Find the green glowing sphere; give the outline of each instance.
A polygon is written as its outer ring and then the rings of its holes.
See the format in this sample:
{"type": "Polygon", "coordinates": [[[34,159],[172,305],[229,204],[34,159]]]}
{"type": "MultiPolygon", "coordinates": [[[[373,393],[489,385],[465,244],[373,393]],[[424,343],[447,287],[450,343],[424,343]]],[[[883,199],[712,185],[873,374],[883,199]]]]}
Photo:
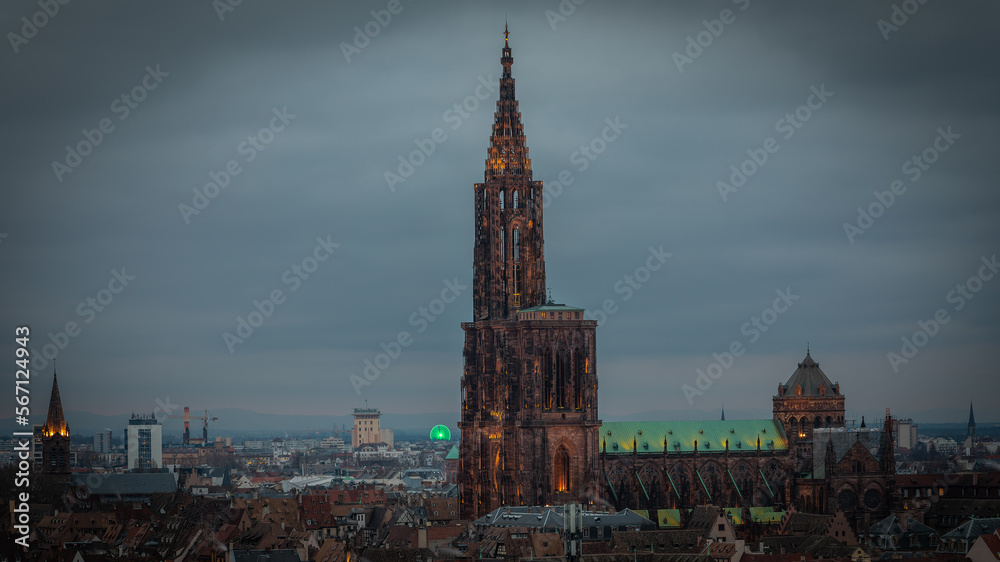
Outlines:
{"type": "Polygon", "coordinates": [[[437,425],[431,429],[430,434],[430,440],[451,441],[451,434],[450,430],[447,426],[443,425],[437,425]]]}

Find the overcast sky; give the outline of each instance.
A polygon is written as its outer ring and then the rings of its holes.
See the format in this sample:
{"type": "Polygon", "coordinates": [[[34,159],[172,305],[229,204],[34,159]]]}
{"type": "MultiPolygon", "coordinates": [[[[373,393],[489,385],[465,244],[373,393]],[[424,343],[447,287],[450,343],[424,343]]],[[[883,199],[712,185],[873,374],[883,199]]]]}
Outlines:
{"type": "Polygon", "coordinates": [[[760,0],[671,3],[583,2],[283,2],[243,1],[144,3],[71,2],[49,17],[38,2],[18,0],[0,6],[5,38],[0,106],[3,201],[0,211],[0,316],[6,333],[0,353],[13,358],[15,325],[31,325],[34,413],[44,415],[55,355],[65,409],[109,413],[151,411],[161,402],[201,409],[242,407],[269,413],[341,414],[364,403],[398,413],[458,412],[464,322],[472,319],[473,184],[481,180],[496,99],[505,16],[510,23],[514,78],[535,177],[551,188],[545,218],[547,282],[556,301],[593,310],[609,309],[597,331],[601,414],[612,417],[657,410],[670,419],[713,418],[724,402],[728,417],[770,416],[771,397],[805,355],[807,348],[847,397],[848,419],[892,412],[921,421],[964,421],[974,398],[979,422],[1000,420],[996,361],[1000,280],[988,264],[1000,251],[997,155],[1000,8],[991,3],[842,2],[766,4],[760,0]],[[358,393],[350,380],[405,330],[411,344],[358,393]],[[255,300],[269,313],[241,343],[230,338],[255,309],[255,300]],[[649,261],[657,271],[642,271],[652,249],[671,255],[649,261]],[[733,347],[744,351],[730,363],[723,353],[733,347]]]}

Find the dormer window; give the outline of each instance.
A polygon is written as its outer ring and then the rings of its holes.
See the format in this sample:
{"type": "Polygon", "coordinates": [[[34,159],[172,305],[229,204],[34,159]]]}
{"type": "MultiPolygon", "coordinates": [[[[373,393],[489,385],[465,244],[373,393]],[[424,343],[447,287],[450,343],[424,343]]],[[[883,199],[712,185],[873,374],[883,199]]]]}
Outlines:
{"type": "Polygon", "coordinates": [[[802,386],[800,385],[799,384],[796,388],[796,394],[797,396],[801,396],[802,394],[802,386]]]}

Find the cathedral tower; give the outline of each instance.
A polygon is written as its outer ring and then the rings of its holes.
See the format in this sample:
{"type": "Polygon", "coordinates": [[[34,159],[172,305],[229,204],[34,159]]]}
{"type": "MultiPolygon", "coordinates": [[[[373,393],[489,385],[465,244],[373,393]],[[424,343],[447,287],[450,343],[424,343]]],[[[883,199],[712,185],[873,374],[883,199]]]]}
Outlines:
{"type": "Polygon", "coordinates": [[[601,423],[597,418],[596,321],[583,319],[583,310],[545,300],[542,182],[534,181],[511,71],[513,60],[506,29],[499,92],[483,183],[474,184],[475,214],[473,321],[461,324],[465,333],[460,456],[461,515],[472,520],[500,506],[554,504],[569,501],[594,501],[597,493],[597,434],[601,423]]]}

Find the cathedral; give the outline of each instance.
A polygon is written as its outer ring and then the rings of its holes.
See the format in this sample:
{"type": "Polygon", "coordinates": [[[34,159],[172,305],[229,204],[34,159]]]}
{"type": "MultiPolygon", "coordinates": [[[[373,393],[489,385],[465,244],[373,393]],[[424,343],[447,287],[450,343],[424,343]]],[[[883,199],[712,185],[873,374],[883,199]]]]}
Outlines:
{"type": "Polygon", "coordinates": [[[545,284],[542,183],[534,181],[511,71],[513,60],[505,29],[499,96],[485,166],[484,181],[474,185],[475,216],[473,321],[461,324],[465,334],[464,374],[461,380],[460,463],[461,514],[471,519],[501,506],[551,504],[585,500],[600,493],[597,470],[598,442],[596,348],[596,321],[583,319],[583,310],[545,300],[545,284]]]}
{"type": "Polygon", "coordinates": [[[474,184],[475,216],[473,321],[461,324],[465,335],[461,401],[459,479],[461,516],[471,520],[502,506],[543,505],[577,502],[592,506],[649,510],[690,508],[701,504],[728,507],[770,506],[819,513],[842,512],[857,525],[888,515],[894,503],[895,472],[889,411],[882,428],[848,428],[840,385],[831,381],[808,352],[786,383],[780,384],[772,400],[772,419],[748,420],[600,422],[597,414],[596,321],[584,319],[584,310],[545,299],[545,279],[542,182],[534,180],[511,70],[513,57],[505,29],[499,93],[482,183],[474,184]]]}

